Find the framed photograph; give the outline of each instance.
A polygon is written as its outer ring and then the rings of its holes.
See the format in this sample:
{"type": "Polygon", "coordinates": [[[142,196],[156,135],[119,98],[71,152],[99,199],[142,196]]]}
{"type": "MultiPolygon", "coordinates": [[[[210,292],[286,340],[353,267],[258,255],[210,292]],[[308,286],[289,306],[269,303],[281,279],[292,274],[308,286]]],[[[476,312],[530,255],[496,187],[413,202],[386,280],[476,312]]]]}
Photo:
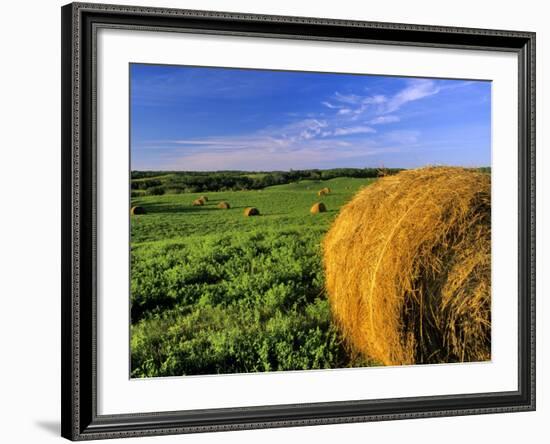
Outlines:
{"type": "Polygon", "coordinates": [[[78,440],[535,410],[535,34],[526,32],[74,3],[62,7],[62,436],[78,440]]]}

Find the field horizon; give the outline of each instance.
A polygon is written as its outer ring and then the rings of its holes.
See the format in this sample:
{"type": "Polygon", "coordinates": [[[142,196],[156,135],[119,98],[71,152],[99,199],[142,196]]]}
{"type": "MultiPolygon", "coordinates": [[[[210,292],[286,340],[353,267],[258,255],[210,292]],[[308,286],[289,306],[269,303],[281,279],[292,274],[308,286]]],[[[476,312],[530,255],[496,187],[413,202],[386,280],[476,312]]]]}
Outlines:
{"type": "MultiPolygon", "coordinates": [[[[156,170],[152,171],[131,170],[131,178],[131,198],[138,197],[145,195],[159,195],[166,194],[193,193],[204,191],[216,191],[262,189],[270,186],[287,184],[303,180],[327,180],[341,177],[358,178],[376,178],[396,174],[406,168],[367,167],[363,168],[343,167],[342,168],[281,170],[259,170],[255,171],[237,170],[187,171],[156,170]]],[[[491,168],[486,166],[466,168],[484,172],[490,172],[491,168]]]]}

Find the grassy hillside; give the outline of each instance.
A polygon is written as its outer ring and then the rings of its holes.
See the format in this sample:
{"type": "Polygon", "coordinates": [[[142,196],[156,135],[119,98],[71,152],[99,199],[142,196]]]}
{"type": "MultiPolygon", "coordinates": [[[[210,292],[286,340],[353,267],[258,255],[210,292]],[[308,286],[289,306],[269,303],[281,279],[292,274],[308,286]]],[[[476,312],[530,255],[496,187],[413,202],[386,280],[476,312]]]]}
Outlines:
{"type": "Polygon", "coordinates": [[[373,179],[336,178],[324,181],[305,180],[260,190],[170,194],[132,198],[132,205],[143,206],[148,214],[131,217],[132,376],[136,377],[349,367],[373,364],[349,354],[332,322],[323,284],[320,243],[340,207],[361,187],[372,183],[373,179]],[[311,215],[308,209],[321,200],[329,208],[326,213],[311,215]],[[258,207],[261,216],[243,217],[244,207],[258,207]],[[204,194],[209,200],[204,207],[193,207],[191,202],[204,194]],[[320,199],[316,192],[325,186],[333,191],[320,199]],[[232,209],[219,209],[215,206],[222,200],[229,202],[232,209]]]}
{"type": "Polygon", "coordinates": [[[256,172],[244,171],[218,171],[214,172],[188,171],[161,172],[157,171],[131,171],[131,194],[133,198],[169,194],[256,190],[278,185],[285,185],[301,181],[325,181],[342,177],[366,179],[379,177],[380,175],[397,174],[401,169],[349,168],[334,168],[336,169],[319,170],[263,171],[256,172]]]}

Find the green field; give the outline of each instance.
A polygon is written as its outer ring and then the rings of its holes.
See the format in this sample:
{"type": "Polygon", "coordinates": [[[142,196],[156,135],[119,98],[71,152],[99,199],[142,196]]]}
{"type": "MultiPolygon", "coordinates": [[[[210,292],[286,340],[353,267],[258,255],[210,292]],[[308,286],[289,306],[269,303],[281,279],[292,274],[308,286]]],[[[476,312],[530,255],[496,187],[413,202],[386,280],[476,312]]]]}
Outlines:
{"type": "Polygon", "coordinates": [[[306,180],[257,190],[171,194],[132,197],[132,206],[141,205],[148,213],[131,217],[131,345],[132,377],[144,377],[352,367],[374,364],[349,353],[332,321],[324,289],[321,256],[321,240],[340,208],[362,187],[372,183],[374,179],[341,177],[323,181],[306,180]],[[329,208],[326,213],[311,215],[308,209],[321,200],[329,208]],[[243,217],[244,207],[258,207],[261,216],[243,217]],[[204,207],[191,206],[192,201],[205,194],[209,200],[204,207]],[[320,199],[316,192],[325,186],[333,191],[320,199]],[[229,202],[232,209],[225,210],[215,207],[222,200],[229,202]]]}

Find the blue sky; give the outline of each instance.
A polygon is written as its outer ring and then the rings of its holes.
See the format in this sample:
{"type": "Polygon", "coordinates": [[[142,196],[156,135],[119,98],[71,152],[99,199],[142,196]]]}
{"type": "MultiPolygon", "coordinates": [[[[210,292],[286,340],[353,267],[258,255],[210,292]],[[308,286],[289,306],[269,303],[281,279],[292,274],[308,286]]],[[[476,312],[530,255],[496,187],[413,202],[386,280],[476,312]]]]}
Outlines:
{"type": "Polygon", "coordinates": [[[486,81],[475,81],[259,70],[132,64],[130,68],[131,154],[131,170],[172,170],[195,171],[230,170],[278,170],[347,167],[399,167],[410,168],[431,165],[489,166],[491,159],[491,83],[486,81]]]}

